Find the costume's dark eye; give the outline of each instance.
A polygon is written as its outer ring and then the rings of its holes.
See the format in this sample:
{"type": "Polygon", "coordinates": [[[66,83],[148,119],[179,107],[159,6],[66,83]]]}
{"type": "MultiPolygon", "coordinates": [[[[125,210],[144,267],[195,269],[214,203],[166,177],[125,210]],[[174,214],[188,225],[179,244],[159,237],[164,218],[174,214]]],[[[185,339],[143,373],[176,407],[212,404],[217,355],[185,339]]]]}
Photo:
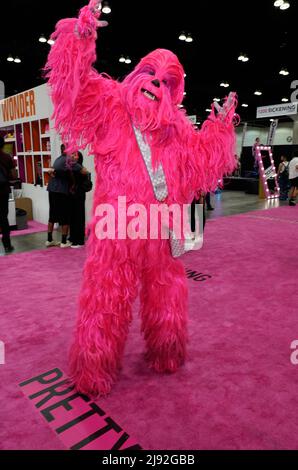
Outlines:
{"type": "Polygon", "coordinates": [[[163,81],[162,79],[163,84],[166,85],[168,84],[168,81],[164,79],[163,81]]]}
{"type": "Polygon", "coordinates": [[[150,70],[149,69],[148,74],[154,76],[155,74],[156,73],[152,70],[150,70]]]}

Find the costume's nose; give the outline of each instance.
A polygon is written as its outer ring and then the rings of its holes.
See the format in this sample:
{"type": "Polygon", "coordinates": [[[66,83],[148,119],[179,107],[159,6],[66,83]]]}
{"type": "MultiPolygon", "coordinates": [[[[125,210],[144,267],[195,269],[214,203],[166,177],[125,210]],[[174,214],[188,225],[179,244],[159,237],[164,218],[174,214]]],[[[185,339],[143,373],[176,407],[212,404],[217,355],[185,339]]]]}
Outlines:
{"type": "Polygon", "coordinates": [[[160,81],[157,79],[153,79],[151,83],[155,86],[159,88],[160,86],[160,81]]]}

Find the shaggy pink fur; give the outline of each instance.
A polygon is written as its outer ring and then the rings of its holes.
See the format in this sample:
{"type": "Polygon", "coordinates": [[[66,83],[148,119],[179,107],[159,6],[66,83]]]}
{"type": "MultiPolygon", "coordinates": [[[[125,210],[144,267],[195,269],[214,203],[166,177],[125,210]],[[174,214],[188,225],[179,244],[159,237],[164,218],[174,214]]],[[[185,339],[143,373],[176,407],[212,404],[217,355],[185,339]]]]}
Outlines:
{"type": "Polygon", "coordinates": [[[147,347],[146,357],[151,367],[160,372],[175,371],[185,360],[187,337],[187,297],[186,278],[182,262],[171,257],[168,240],[98,240],[95,234],[96,221],[95,208],[102,203],[111,203],[116,209],[118,196],[126,196],[129,203],[139,203],[148,207],[156,202],[150,181],[140,153],[131,124],[139,128],[150,144],[154,168],[161,161],[166,177],[169,193],[165,203],[189,204],[197,191],[207,191],[215,189],[224,174],[233,170],[235,165],[234,102],[225,117],[216,116],[214,109],[200,131],[196,131],[178,105],[182,102],[184,87],[184,70],[177,57],[171,51],[159,49],[144,57],[132,72],[120,83],[95,71],[91,66],[96,59],[95,46],[99,14],[92,12],[89,5],[82,9],[78,19],[67,19],[59,22],[52,37],[56,41],[51,49],[46,67],[53,102],[56,127],[70,150],[88,147],[96,159],[97,182],[94,199],[94,216],[90,226],[89,253],[85,268],[76,333],[70,356],[71,373],[77,388],[81,392],[95,396],[108,393],[121,365],[121,359],[131,319],[131,306],[141,287],[141,304],[142,328],[147,347]],[[158,99],[153,101],[144,95],[142,88],[154,94],[158,99]],[[158,80],[158,87],[152,80],[158,80]]]}

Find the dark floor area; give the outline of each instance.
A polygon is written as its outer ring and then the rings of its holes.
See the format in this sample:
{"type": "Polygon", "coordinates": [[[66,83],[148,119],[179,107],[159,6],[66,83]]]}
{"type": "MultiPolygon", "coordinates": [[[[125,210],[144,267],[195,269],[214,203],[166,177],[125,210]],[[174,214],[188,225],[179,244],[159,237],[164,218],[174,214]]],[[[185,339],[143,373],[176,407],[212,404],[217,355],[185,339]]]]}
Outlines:
{"type": "MultiPolygon", "coordinates": [[[[211,203],[215,210],[213,211],[207,211],[207,220],[213,220],[219,217],[229,216],[256,210],[264,210],[280,206],[281,205],[287,205],[287,202],[281,202],[278,200],[267,201],[261,199],[257,196],[238,191],[224,191],[211,196],[211,203]]],[[[17,253],[41,249],[45,248],[46,233],[36,233],[28,235],[12,237],[12,243],[15,248],[14,253],[17,253]]],[[[61,237],[60,233],[55,233],[56,239],[59,242],[61,237]]],[[[1,245],[0,257],[4,255],[3,250],[1,245]]]]}

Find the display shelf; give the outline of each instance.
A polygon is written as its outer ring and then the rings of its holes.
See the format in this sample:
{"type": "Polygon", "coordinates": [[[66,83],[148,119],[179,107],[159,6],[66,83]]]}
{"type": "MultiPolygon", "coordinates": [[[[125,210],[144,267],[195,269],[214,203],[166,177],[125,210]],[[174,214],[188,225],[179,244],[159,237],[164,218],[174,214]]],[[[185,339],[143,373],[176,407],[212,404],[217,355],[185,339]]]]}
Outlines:
{"type": "Polygon", "coordinates": [[[51,149],[53,148],[52,143],[54,134],[50,127],[50,118],[45,117],[43,118],[37,118],[32,121],[28,121],[24,120],[14,124],[9,127],[3,127],[3,132],[9,133],[9,137],[5,140],[9,147],[9,153],[16,157],[18,172],[19,177],[23,183],[35,185],[46,186],[49,180],[49,176],[44,170],[51,166],[52,154],[51,149]]]}

